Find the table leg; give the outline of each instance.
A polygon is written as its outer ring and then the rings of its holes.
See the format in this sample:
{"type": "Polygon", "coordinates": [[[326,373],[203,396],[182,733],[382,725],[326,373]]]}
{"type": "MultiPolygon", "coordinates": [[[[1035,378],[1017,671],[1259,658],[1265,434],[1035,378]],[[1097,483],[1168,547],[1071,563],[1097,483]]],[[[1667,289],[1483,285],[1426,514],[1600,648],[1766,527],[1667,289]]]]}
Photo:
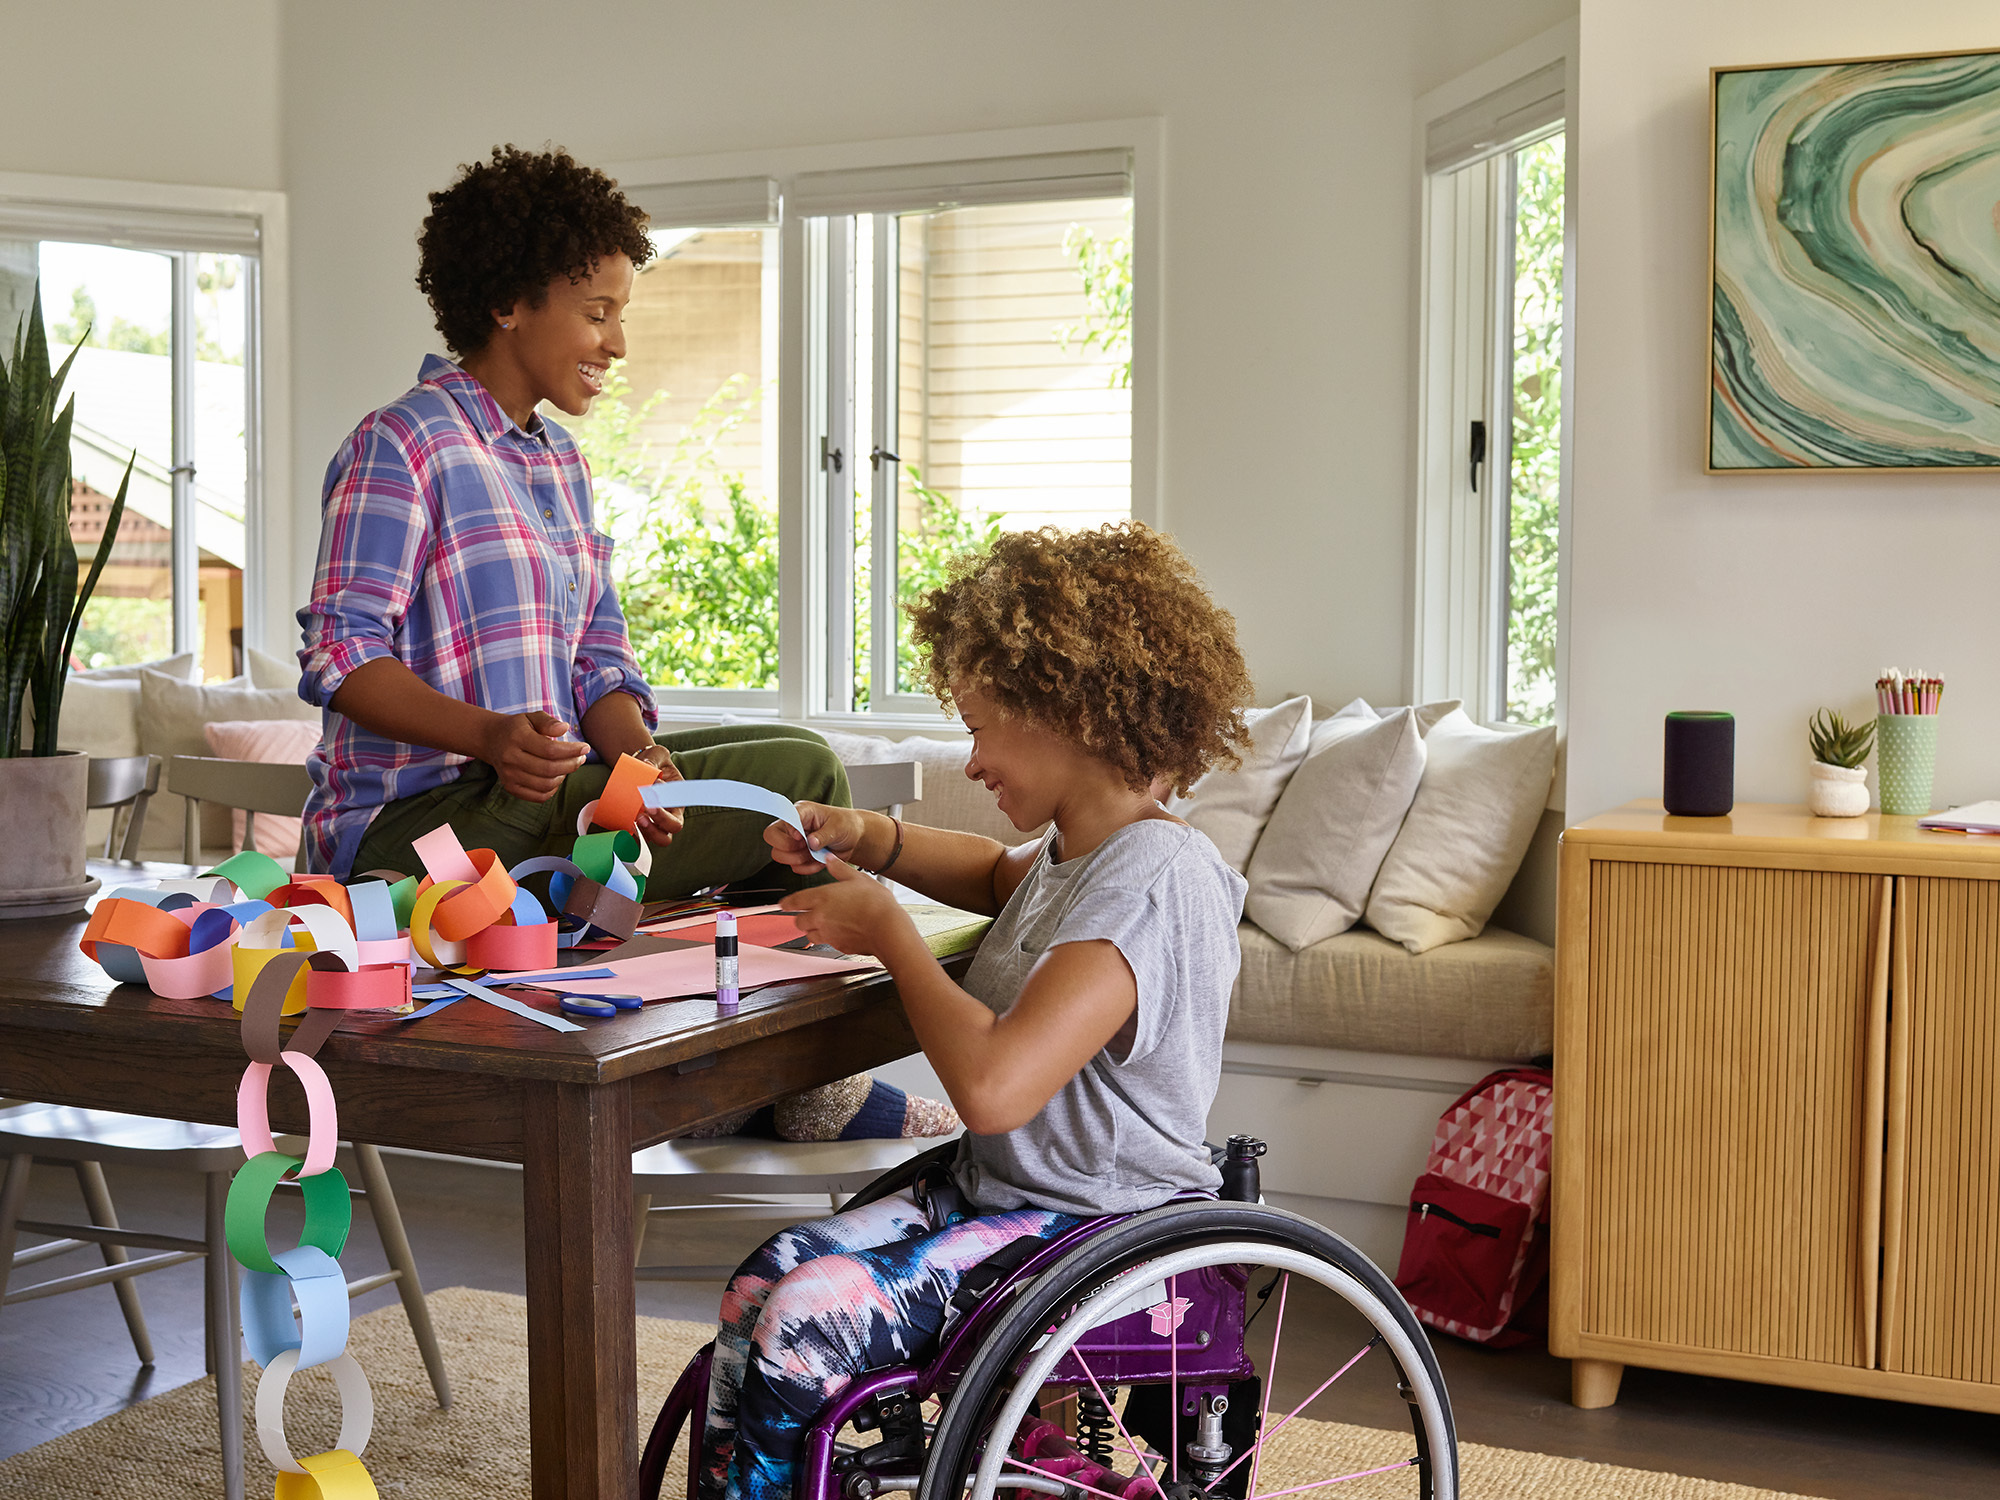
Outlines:
{"type": "Polygon", "coordinates": [[[636,1342],[632,1239],[630,1095],[623,1082],[601,1085],[534,1083],[527,1092],[524,1180],[532,1494],[536,1500],[632,1500],[636,1495],[636,1342]]]}

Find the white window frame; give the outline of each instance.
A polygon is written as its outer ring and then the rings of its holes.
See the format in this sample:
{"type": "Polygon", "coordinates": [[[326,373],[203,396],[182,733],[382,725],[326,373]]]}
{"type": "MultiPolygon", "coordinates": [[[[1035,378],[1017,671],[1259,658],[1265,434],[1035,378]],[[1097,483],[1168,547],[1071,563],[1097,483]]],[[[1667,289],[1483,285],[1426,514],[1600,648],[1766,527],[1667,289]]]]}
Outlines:
{"type": "Polygon", "coordinates": [[[176,650],[189,649],[196,616],[196,543],[187,441],[190,433],[192,362],[177,357],[182,340],[192,349],[193,254],[208,250],[245,256],[245,496],[244,645],[281,651],[297,634],[291,603],[301,571],[293,550],[295,529],[287,508],[266,503],[272,476],[290,474],[290,357],[287,198],[279,192],[0,171],[0,238],[66,239],[174,252],[175,417],[173,558],[176,650]]]}
{"type": "MultiPolygon", "coordinates": [[[[822,195],[844,191],[856,180],[893,183],[904,170],[913,182],[935,181],[940,168],[962,163],[969,179],[1006,176],[1013,163],[1077,153],[1129,152],[1133,218],[1131,516],[1152,525],[1165,524],[1160,496],[1161,241],[1164,230],[1159,175],[1165,134],[1160,119],[1141,119],[653,159],[611,164],[607,170],[641,206],[736,202],[745,184],[769,183],[779,218],[777,476],[780,558],[780,685],[776,692],[655,687],[664,719],[713,719],[722,712],[853,732],[935,731],[955,727],[934,704],[911,695],[891,694],[889,706],[862,711],[830,709],[832,646],[840,557],[851,567],[852,549],[832,544],[839,503],[830,500],[819,452],[830,401],[852,401],[852,392],[830,391],[829,334],[821,273],[829,236],[812,227],[831,211],[822,195]]],[[[885,604],[883,549],[876,548],[875,682],[883,681],[885,604]]],[[[966,201],[1026,201],[1035,198],[1030,164],[994,199],[967,194],[966,201]]],[[[871,489],[877,525],[895,494],[883,467],[871,489]]],[[[894,451],[894,411],[875,413],[875,444],[894,451]]],[[[885,306],[877,288],[876,318],[885,306]]]]}
{"type": "MultiPolygon", "coordinates": [[[[1514,207],[1510,158],[1518,147],[1562,129],[1571,166],[1565,185],[1561,457],[1558,505],[1556,720],[1560,742],[1566,738],[1570,528],[1570,435],[1573,383],[1576,63],[1577,27],[1572,21],[1552,29],[1417,101],[1415,151],[1423,179],[1411,655],[1413,701],[1461,700],[1472,717],[1488,723],[1505,720],[1506,700],[1514,207]],[[1559,118],[1530,113],[1527,124],[1509,123],[1507,107],[1553,73],[1563,81],[1559,118]],[[1470,431],[1473,420],[1485,423],[1486,458],[1471,484],[1470,431]],[[1492,130],[1468,131],[1466,122],[1492,110],[1492,130]],[[1452,155],[1432,161],[1441,136],[1452,155]]],[[[1550,806],[1560,807],[1561,767],[1550,806]]]]}

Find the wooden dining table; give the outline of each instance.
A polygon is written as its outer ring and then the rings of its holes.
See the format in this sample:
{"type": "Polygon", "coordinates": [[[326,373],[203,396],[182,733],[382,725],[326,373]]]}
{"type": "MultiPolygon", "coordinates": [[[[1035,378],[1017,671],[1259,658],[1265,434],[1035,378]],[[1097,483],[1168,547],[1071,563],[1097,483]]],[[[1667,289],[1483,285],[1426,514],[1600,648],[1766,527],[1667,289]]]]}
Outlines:
{"type": "MultiPolygon", "coordinates": [[[[340,1138],[519,1164],[523,1169],[532,1485],[535,1500],[627,1500],[636,1493],[637,1415],[631,1158],[633,1151],[802,1088],[825,1083],[918,1050],[892,980],[878,973],[820,978],[752,991],[727,1018],[707,998],[658,1003],[561,1034],[472,999],[413,1022],[382,1013],[352,1012],[317,1052],[338,1101],[340,1138]]],[[[78,915],[0,921],[0,1095],[231,1126],[246,1058],[235,1011],[217,999],[173,1000],[112,980],[77,948],[86,918],[78,915]]],[[[303,1096],[281,1068],[270,1091],[273,1126],[302,1134],[308,1127],[303,1096]]],[[[92,867],[111,887],[120,872],[92,867]]]]}

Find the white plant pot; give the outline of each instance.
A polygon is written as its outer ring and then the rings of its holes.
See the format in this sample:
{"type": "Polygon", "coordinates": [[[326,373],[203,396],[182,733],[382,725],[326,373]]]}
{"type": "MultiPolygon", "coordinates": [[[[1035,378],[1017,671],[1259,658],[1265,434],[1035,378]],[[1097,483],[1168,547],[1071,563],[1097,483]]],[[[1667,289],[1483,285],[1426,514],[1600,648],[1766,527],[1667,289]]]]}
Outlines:
{"type": "Polygon", "coordinates": [[[100,883],[85,872],[84,821],[87,809],[88,757],[81,752],[63,751],[52,756],[0,758],[0,918],[48,916],[80,911],[100,883]]]}
{"type": "Polygon", "coordinates": [[[1810,766],[1807,805],[1810,813],[1816,817],[1839,818],[1860,816],[1869,810],[1870,797],[1866,782],[1866,768],[1847,768],[1815,762],[1810,766]]]}

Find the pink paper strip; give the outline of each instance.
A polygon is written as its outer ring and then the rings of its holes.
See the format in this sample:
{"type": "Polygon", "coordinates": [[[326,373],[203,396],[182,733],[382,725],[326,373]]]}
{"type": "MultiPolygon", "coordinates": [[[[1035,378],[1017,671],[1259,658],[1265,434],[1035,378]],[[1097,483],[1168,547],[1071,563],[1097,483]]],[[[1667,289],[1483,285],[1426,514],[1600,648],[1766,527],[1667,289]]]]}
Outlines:
{"type": "Polygon", "coordinates": [[[447,823],[412,841],[412,848],[419,856],[433,882],[457,880],[476,885],[482,875],[470,860],[454,831],[447,823]]]}

